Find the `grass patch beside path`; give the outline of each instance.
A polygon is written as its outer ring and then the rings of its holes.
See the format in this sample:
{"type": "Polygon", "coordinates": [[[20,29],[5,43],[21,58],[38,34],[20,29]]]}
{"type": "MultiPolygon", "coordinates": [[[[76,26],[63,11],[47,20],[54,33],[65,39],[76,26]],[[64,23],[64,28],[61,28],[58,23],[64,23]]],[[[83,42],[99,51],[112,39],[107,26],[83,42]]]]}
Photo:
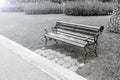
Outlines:
{"type": "MultiPolygon", "coordinates": [[[[110,16],[106,16],[82,17],[75,16],[77,17],[71,16],[66,16],[61,14],[57,15],[52,15],[54,14],[48,15],[26,15],[23,13],[0,13],[1,18],[0,19],[0,34],[9,38],[14,41],[19,43],[24,46],[32,50],[34,50],[38,49],[44,45],[44,41],[45,41],[43,36],[45,27],[46,28],[50,28],[54,26],[56,21],[58,20],[62,20],[66,21],[79,23],[93,25],[104,25],[106,29],[106,25],[108,24],[110,16]]],[[[120,59],[119,61],[120,51],[119,49],[120,45],[120,37],[118,34],[110,33],[105,30],[104,32],[99,39],[98,53],[99,57],[98,58],[94,58],[84,66],[83,67],[78,69],[77,72],[79,74],[83,76],[89,80],[118,80],[120,79],[119,74],[120,76],[120,59]]]]}
{"type": "Polygon", "coordinates": [[[119,61],[120,57],[120,48],[119,50],[120,46],[120,35],[118,34],[112,33],[105,31],[104,32],[100,38],[99,41],[99,45],[97,50],[99,57],[90,62],[83,67],[77,71],[77,73],[86,77],[87,78],[89,79],[87,80],[119,80],[120,78],[120,59],[119,61]]]}

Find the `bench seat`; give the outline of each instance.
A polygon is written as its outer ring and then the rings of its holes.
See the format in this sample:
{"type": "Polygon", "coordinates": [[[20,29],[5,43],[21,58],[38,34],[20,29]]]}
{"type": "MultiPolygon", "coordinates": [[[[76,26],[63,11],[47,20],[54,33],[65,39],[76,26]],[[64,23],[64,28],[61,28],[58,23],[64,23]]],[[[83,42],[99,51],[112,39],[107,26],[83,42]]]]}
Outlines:
{"type": "Polygon", "coordinates": [[[58,40],[68,43],[74,45],[81,47],[86,47],[84,46],[88,43],[87,42],[82,40],[70,37],[63,35],[56,33],[58,34],[54,33],[47,33],[49,34],[45,34],[45,36],[58,40]]]}
{"type": "Polygon", "coordinates": [[[57,42],[57,40],[60,41],[71,44],[72,45],[78,46],[79,47],[84,48],[85,52],[84,59],[84,63],[86,59],[86,55],[89,53],[95,53],[96,57],[97,55],[96,49],[98,44],[98,39],[99,35],[103,32],[104,28],[104,26],[94,26],[79,24],[67,22],[62,21],[58,21],[58,23],[57,21],[55,27],[52,28],[52,31],[49,31],[45,30],[46,32],[44,35],[46,41],[45,44],[46,47],[48,40],[53,39],[57,42]],[[92,46],[92,50],[91,48],[92,46]]]}

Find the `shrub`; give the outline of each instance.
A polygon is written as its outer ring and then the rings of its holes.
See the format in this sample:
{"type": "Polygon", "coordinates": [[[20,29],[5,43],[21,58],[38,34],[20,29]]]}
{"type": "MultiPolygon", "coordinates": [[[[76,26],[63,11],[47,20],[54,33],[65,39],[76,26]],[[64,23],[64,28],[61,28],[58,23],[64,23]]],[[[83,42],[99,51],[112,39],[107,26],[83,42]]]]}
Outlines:
{"type": "Polygon", "coordinates": [[[25,5],[25,9],[24,10],[26,14],[58,14],[63,13],[63,9],[62,4],[59,4],[50,2],[46,1],[48,2],[45,1],[44,2],[38,3],[29,3],[25,5]]]}
{"type": "Polygon", "coordinates": [[[109,3],[95,2],[86,2],[84,1],[80,2],[82,1],[78,1],[76,2],[72,2],[66,3],[65,10],[65,14],[68,15],[79,16],[79,15],[83,16],[87,16],[102,15],[107,15],[112,13],[113,9],[113,3],[109,3]]]}
{"type": "Polygon", "coordinates": [[[8,6],[1,9],[1,11],[6,12],[23,12],[24,10],[24,6],[19,4],[20,5],[17,4],[13,4],[15,5],[8,5],[8,6]]]}

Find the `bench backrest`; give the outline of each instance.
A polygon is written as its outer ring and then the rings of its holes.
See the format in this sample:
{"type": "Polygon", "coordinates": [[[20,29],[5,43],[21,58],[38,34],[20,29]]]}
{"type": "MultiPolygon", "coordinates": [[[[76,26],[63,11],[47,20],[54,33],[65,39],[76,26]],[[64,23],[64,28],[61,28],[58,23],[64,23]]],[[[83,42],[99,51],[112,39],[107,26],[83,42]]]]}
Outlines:
{"type": "Polygon", "coordinates": [[[71,31],[74,35],[75,33],[80,34],[78,33],[83,34],[93,36],[97,34],[98,32],[102,32],[104,29],[104,27],[103,26],[97,27],[99,26],[93,26],[80,24],[72,23],[60,21],[59,21],[57,22],[56,23],[56,27],[55,25],[56,30],[60,32],[66,33],[70,34],[69,33],[71,34],[71,31]]]}

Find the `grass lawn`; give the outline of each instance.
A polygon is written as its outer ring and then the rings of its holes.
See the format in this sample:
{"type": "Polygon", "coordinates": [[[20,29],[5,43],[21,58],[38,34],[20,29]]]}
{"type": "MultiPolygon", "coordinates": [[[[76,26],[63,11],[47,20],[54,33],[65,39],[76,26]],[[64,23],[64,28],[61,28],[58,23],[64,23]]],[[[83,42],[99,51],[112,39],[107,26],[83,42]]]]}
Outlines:
{"type": "Polygon", "coordinates": [[[98,53],[99,57],[94,59],[93,61],[88,63],[83,67],[78,69],[77,72],[79,74],[83,76],[89,80],[119,80],[120,78],[120,59],[119,61],[120,55],[120,49],[119,51],[120,45],[120,37],[118,34],[110,33],[106,31],[107,25],[109,21],[110,16],[93,16],[89,17],[75,16],[77,17],[71,16],[66,16],[62,14],[41,15],[26,15],[23,13],[9,13],[5,12],[7,13],[0,13],[0,34],[1,34],[16,42],[17,42],[26,47],[34,51],[35,50],[40,48],[43,47],[45,41],[43,36],[44,32],[44,29],[53,27],[55,25],[56,21],[61,20],[78,23],[93,25],[103,25],[105,26],[105,30],[104,32],[99,39],[98,53]]]}
{"type": "Polygon", "coordinates": [[[87,24],[94,25],[106,25],[108,21],[109,16],[97,17],[77,17],[67,16],[60,14],[43,15],[26,15],[23,13],[12,13],[14,12],[9,13],[5,12],[7,13],[0,13],[0,34],[1,34],[9,38],[14,41],[15,41],[28,48],[32,50],[34,50],[38,49],[44,45],[44,37],[42,36],[44,33],[44,29],[52,27],[55,25],[56,21],[61,20],[72,22],[87,24]]]}

